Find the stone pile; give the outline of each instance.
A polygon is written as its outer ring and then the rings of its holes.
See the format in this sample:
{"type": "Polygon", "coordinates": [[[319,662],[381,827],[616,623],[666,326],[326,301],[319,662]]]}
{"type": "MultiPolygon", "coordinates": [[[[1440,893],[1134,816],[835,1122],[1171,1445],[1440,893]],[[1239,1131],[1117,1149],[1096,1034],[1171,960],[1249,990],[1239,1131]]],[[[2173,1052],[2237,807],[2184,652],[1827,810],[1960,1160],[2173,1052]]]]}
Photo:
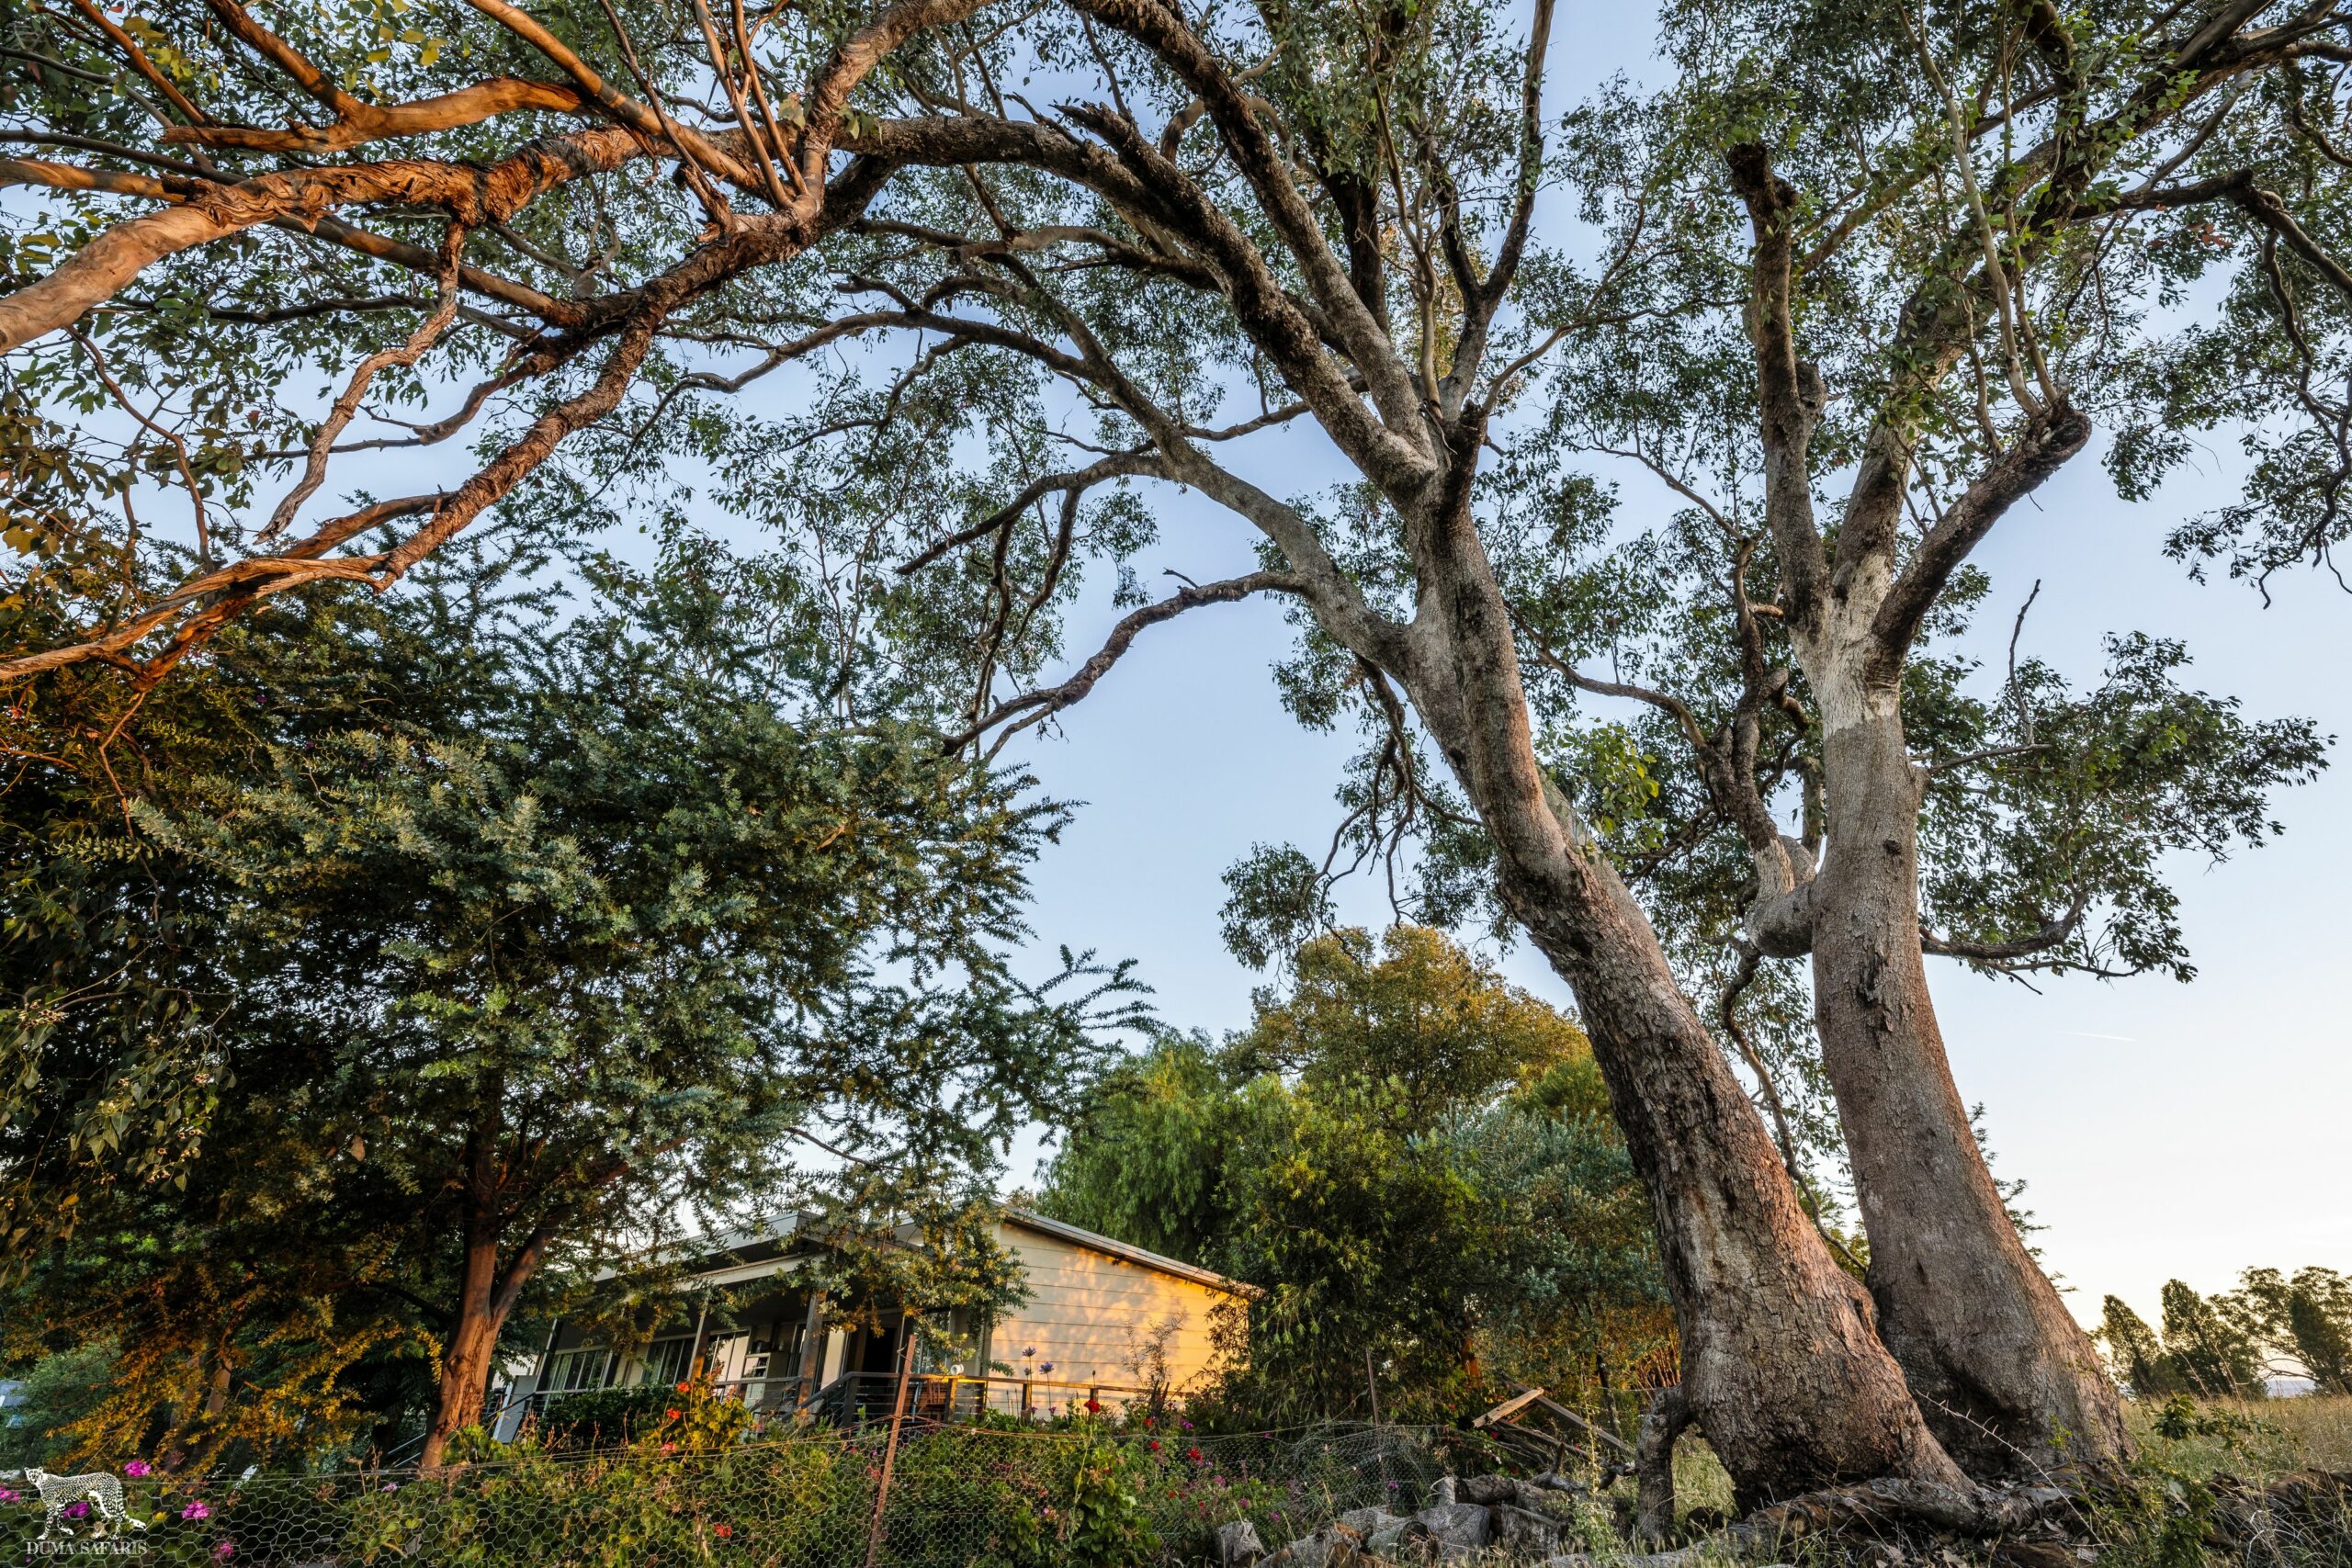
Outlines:
{"type": "Polygon", "coordinates": [[[1481,1554],[1542,1564],[1559,1552],[1570,1502],[1587,1492],[1583,1485],[1549,1472],[1532,1480],[1493,1475],[1441,1479],[1429,1506],[1407,1517],[1375,1506],[1351,1511],[1270,1552],[1248,1520],[1227,1524],[1217,1533],[1217,1561],[1222,1568],[1369,1568],[1385,1562],[1434,1563],[1457,1562],[1481,1554]]]}

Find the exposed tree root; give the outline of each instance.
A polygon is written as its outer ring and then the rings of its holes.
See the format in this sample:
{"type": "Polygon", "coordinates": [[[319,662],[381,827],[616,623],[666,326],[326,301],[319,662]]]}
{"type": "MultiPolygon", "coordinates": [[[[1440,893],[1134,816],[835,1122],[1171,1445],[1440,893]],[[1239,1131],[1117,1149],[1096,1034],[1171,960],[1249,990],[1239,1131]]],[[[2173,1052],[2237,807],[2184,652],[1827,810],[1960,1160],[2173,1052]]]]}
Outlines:
{"type": "MultiPolygon", "coordinates": [[[[2073,1548],[2105,1546],[2089,1526],[2098,1507],[2135,1484],[2114,1477],[2080,1476],[2061,1483],[1966,1489],[1892,1477],[1826,1489],[1766,1506],[1736,1523],[1674,1550],[1603,1560],[1578,1554],[1554,1555],[1544,1568],[1691,1568],[1734,1560],[1767,1562],[1803,1539],[1919,1532],[1997,1544],[1995,1556],[2018,1564],[2074,1561],[2073,1548]]],[[[2352,1540],[2352,1473],[2307,1470],[2256,1484],[2224,1475],[2211,1481],[2211,1507],[2204,1521],[2204,1545],[2253,1562],[2282,1561],[2317,1542],[2352,1540]]]]}
{"type": "MultiPolygon", "coordinates": [[[[2057,1486],[1963,1489],[1933,1483],[1884,1478],[1811,1493],[1761,1508],[1742,1520],[1690,1545],[1669,1551],[1615,1560],[1625,1568],[1683,1568],[1728,1556],[1758,1559],[1777,1554],[1789,1543],[1810,1537],[1864,1529],[1915,1527],[1984,1539],[2023,1532],[2075,1509],[2075,1495],[2057,1486]]],[[[1594,1560],[1572,1556],[1553,1558],[1554,1568],[1571,1568],[1594,1560]]]]}

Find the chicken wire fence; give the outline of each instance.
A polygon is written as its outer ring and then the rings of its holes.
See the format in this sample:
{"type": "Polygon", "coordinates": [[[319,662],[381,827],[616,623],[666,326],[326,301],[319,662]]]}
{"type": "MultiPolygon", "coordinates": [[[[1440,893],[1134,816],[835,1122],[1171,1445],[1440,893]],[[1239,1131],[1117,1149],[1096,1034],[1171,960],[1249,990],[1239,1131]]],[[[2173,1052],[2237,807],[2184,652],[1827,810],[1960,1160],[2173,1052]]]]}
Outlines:
{"type": "Polygon", "coordinates": [[[688,1563],[743,1568],[831,1568],[872,1562],[890,1568],[965,1568],[1088,1561],[1102,1541],[1121,1541],[1125,1562],[1214,1562],[1216,1528],[1244,1518],[1271,1544],[1302,1535],[1339,1513],[1377,1504],[1406,1512],[1421,1506],[1442,1468],[1431,1428],[1351,1426],[1235,1436],[1193,1434],[1171,1424],[1167,1431],[1037,1432],[909,1424],[887,1461],[883,1427],[666,1455],[640,1449],[564,1458],[547,1453],[452,1467],[430,1476],[413,1471],[194,1479],[159,1475],[30,1476],[0,1484],[0,1510],[20,1561],[110,1555],[184,1568],[652,1568],[688,1563]]]}

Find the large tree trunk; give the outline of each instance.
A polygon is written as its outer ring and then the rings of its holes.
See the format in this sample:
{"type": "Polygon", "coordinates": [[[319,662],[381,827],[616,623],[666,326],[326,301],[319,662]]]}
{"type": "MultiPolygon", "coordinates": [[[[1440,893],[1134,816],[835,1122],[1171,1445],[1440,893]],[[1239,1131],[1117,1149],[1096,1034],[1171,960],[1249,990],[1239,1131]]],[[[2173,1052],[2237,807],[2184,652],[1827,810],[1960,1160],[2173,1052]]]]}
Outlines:
{"type": "Polygon", "coordinates": [[[503,1323],[494,1314],[497,1255],[496,1235],[478,1224],[469,1227],[458,1307],[442,1359],[436,1406],[420,1455],[420,1466],[428,1472],[440,1468],[448,1443],[457,1433],[480,1419],[496,1341],[503,1323]]]}
{"type": "Polygon", "coordinates": [[[458,1303],[443,1354],[435,1408],[420,1453],[419,1466],[429,1472],[441,1467],[451,1438],[481,1419],[497,1342],[521,1292],[535,1271],[546,1242],[545,1229],[535,1230],[500,1269],[500,1222],[493,1210],[478,1202],[469,1213],[458,1303]]]}
{"type": "Polygon", "coordinates": [[[1894,1361],[1875,1336],[1869,1298],[1833,1261],[1801,1204],[1763,1123],[1674,976],[1655,931],[1612,867],[1582,835],[1567,805],[1547,784],[1534,753],[1523,689],[1502,596],[1459,499],[1418,542],[1424,598],[1404,677],[1416,704],[1495,840],[1503,899],[1574,992],[1634,1162],[1652,1198],[1666,1275],[1681,1334],[1683,1396],[1747,1506],[1847,1480],[1893,1474],[1951,1483],[1965,1481],[1926,1427],[1894,1361]]]}
{"type": "Polygon", "coordinates": [[[1682,1387],[1693,1418],[1731,1472],[1743,1507],[1863,1477],[1894,1475],[1955,1483],[1962,1478],[1925,1427],[1898,1367],[1876,1335],[1870,1298],[1831,1258],[1800,1201],[1761,1120],[1674,978],[1648,923],[1606,862],[1570,852],[1544,869],[1506,869],[1505,899],[1574,993],[1634,1164],[1652,1198],[1664,1269],[1680,1331],[1682,1387]]]}
{"type": "Polygon", "coordinates": [[[1951,1069],[1928,988],[1918,930],[1917,833],[1923,778],[1911,762],[1894,693],[1824,700],[1827,852],[1815,889],[1813,962],[1818,1035],[1841,1119],[1871,1247],[1870,1280],[1882,1337],[1901,1364],[1928,1422],[1947,1450],[1977,1476],[2005,1475],[2067,1462],[2106,1463],[2129,1453],[2119,1398],[2090,1343],[2018,1236],[1976,1142],[1951,1069]]]}

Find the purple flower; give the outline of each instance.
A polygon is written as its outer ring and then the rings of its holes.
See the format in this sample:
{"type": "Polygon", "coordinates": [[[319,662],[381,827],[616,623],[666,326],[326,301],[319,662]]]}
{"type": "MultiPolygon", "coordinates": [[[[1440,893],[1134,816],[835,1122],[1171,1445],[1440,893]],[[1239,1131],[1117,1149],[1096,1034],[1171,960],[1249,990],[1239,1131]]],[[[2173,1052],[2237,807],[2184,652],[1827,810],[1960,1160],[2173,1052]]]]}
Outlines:
{"type": "Polygon", "coordinates": [[[0,1503],[15,1502],[20,1500],[20,1494],[12,1489],[5,1488],[0,1488],[0,1503]]]}
{"type": "Polygon", "coordinates": [[[180,1517],[187,1520],[200,1520],[210,1517],[211,1510],[207,1503],[200,1499],[189,1502],[180,1513],[180,1517]]]}
{"type": "Polygon", "coordinates": [[[87,1502],[75,1502],[65,1506],[62,1511],[63,1517],[73,1518],[80,1518],[87,1516],[91,1508],[87,1502]]]}
{"type": "Polygon", "coordinates": [[[144,1461],[134,1460],[122,1466],[125,1474],[135,1479],[145,1476],[151,1472],[153,1467],[144,1461]]]}

